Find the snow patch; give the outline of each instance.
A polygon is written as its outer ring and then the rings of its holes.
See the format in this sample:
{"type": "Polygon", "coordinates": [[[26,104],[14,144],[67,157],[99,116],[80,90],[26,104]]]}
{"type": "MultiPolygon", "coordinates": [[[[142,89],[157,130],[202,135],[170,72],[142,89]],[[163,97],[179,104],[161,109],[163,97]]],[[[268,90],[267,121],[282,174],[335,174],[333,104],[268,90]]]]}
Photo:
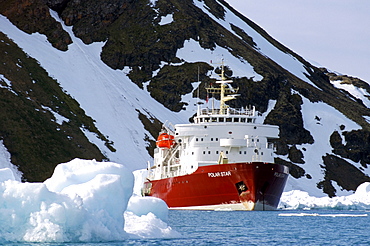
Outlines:
{"type": "Polygon", "coordinates": [[[165,16],[163,16],[162,15],[161,20],[159,24],[160,25],[165,25],[169,24],[173,22],[173,14],[169,14],[165,16]]]}
{"type": "Polygon", "coordinates": [[[214,50],[206,49],[202,48],[199,43],[193,39],[191,39],[184,42],[184,47],[178,50],[176,54],[178,58],[186,60],[188,62],[202,62],[211,63],[215,62],[214,65],[219,66],[221,65],[221,60],[225,60],[225,65],[229,67],[233,72],[233,77],[244,77],[253,78],[254,81],[260,81],[264,78],[255,72],[252,66],[248,62],[243,59],[239,59],[233,56],[227,49],[217,46],[214,50]]]}
{"type": "Polygon", "coordinates": [[[370,95],[369,94],[365,89],[356,87],[352,84],[342,84],[340,80],[335,80],[337,81],[331,81],[331,82],[336,88],[341,89],[342,89],[348,92],[356,98],[361,100],[367,108],[370,108],[370,98],[369,100],[370,95]]]}

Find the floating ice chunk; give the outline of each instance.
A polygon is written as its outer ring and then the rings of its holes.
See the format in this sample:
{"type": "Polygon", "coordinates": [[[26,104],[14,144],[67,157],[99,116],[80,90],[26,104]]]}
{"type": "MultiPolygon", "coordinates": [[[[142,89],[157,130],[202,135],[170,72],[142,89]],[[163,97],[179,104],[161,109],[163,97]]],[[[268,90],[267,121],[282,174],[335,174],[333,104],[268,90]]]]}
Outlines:
{"type": "Polygon", "coordinates": [[[137,215],[139,216],[146,215],[150,213],[152,213],[158,218],[165,222],[166,221],[168,220],[168,207],[166,203],[162,200],[158,198],[154,197],[146,197],[132,196],[129,201],[127,209],[127,211],[132,212],[137,215]]]}
{"type": "Polygon", "coordinates": [[[1,183],[0,190],[0,241],[54,242],[90,242],[123,240],[128,236],[124,229],[124,219],[123,214],[126,209],[129,198],[132,194],[133,180],[133,175],[126,167],[115,163],[76,159],[70,162],[58,165],[52,177],[43,183],[22,183],[12,180],[8,180],[1,183]]]}
{"type": "Polygon", "coordinates": [[[132,172],[124,166],[117,163],[75,159],[67,163],[59,164],[56,168],[52,177],[43,183],[22,183],[14,179],[13,171],[8,168],[0,169],[0,243],[5,242],[106,242],[126,240],[128,237],[145,238],[175,237],[180,235],[161,220],[167,220],[168,212],[168,207],[162,200],[151,197],[146,198],[134,197],[129,201],[132,194],[134,179],[132,172]],[[125,212],[128,206],[130,211],[125,212]]]}
{"type": "Polygon", "coordinates": [[[359,186],[354,194],[346,196],[332,197],[334,198],[324,197],[319,197],[321,198],[311,196],[306,192],[295,190],[283,193],[278,208],[283,209],[343,209],[347,210],[351,209],[353,210],[366,209],[370,209],[370,182],[365,182],[359,186]]]}
{"type": "Polygon", "coordinates": [[[146,215],[138,216],[133,213],[134,212],[127,211],[124,216],[125,218],[125,232],[132,234],[131,237],[134,238],[170,238],[179,237],[181,234],[174,230],[164,222],[158,218],[151,212],[146,215]]]}
{"type": "Polygon", "coordinates": [[[288,217],[303,217],[307,216],[312,217],[366,217],[369,215],[365,214],[328,214],[310,213],[281,213],[277,215],[279,216],[288,217]]]}

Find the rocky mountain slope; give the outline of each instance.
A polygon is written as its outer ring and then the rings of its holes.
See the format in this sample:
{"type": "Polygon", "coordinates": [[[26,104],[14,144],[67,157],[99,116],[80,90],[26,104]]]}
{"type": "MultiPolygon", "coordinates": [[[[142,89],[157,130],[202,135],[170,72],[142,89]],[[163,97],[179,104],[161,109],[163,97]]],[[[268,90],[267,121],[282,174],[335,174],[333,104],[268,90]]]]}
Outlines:
{"type": "Polygon", "coordinates": [[[342,191],[353,191],[362,182],[370,180],[368,168],[370,151],[369,140],[370,135],[369,84],[358,79],[332,73],[324,68],[314,67],[297,54],[280,44],[250,20],[238,13],[223,0],[160,0],[156,1],[138,0],[116,0],[83,2],[76,0],[0,0],[0,14],[4,16],[2,24],[9,21],[19,30],[32,35],[18,34],[0,25],[0,52],[2,59],[0,66],[0,99],[1,107],[0,134],[3,144],[11,155],[11,160],[24,174],[24,179],[31,181],[40,181],[49,177],[56,164],[76,157],[104,159],[127,163],[134,169],[146,167],[145,159],[149,159],[160,124],[166,120],[187,120],[192,114],[195,101],[194,82],[200,79],[200,99],[205,100],[204,86],[215,80],[211,74],[216,70],[207,58],[220,59],[220,53],[228,66],[227,73],[239,88],[241,96],[229,104],[236,107],[255,105],[258,110],[266,115],[264,122],[280,126],[280,138],[277,143],[276,162],[289,166],[291,175],[290,184],[292,188],[315,190],[315,194],[323,192],[332,197],[342,191]],[[29,44],[36,35],[44,35],[49,51],[48,55],[32,49],[29,44]],[[98,110],[100,100],[92,100],[93,94],[99,99],[105,90],[110,92],[111,106],[98,110]],[[88,65],[71,68],[77,54],[86,58],[88,65]],[[102,48],[99,52],[102,63],[86,53],[96,45],[102,48]],[[67,66],[72,74],[81,73],[80,77],[63,77],[68,71],[67,66]],[[102,80],[87,79],[91,73],[97,72],[95,77],[101,76],[102,80]],[[94,68],[90,73],[83,69],[89,65],[94,68]],[[104,90],[93,90],[104,84],[104,90]],[[65,59],[74,53],[74,58],[65,59]]]}

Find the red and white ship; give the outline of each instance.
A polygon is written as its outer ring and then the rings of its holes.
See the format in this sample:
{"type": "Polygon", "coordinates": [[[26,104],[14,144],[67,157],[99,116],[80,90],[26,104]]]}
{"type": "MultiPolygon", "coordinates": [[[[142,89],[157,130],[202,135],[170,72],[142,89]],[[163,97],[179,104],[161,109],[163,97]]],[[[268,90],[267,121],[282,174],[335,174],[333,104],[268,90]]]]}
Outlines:
{"type": "Polygon", "coordinates": [[[213,88],[207,88],[208,92],[220,94],[220,105],[218,109],[198,108],[197,114],[194,118],[194,123],[170,125],[164,125],[163,129],[158,138],[154,156],[154,165],[148,168],[148,175],[142,191],[143,195],[157,197],[163,199],[170,208],[181,209],[221,209],[244,210],[272,210],[277,208],[282,193],[288,176],[288,168],[282,165],[274,164],[274,147],[273,140],[278,138],[279,130],[278,126],[255,123],[258,116],[254,108],[237,110],[228,107],[225,102],[235,98],[237,89],[233,89],[229,84],[233,82],[225,79],[222,68],[221,80],[216,82],[221,87],[213,88]]]}

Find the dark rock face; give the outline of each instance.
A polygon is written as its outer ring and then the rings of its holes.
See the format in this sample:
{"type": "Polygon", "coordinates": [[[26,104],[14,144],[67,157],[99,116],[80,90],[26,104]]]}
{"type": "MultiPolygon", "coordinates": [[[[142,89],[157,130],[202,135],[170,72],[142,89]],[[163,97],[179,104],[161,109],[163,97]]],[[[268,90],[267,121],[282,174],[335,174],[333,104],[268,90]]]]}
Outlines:
{"type": "MultiPolygon", "coordinates": [[[[312,144],[314,140],[309,131],[305,130],[303,126],[303,122],[301,110],[302,98],[297,94],[293,94],[293,95],[281,93],[278,101],[275,106],[275,107],[267,117],[264,123],[268,124],[277,125],[280,127],[280,138],[277,143],[277,154],[285,155],[289,153],[287,144],[300,144],[307,143],[312,144]]],[[[298,161],[298,163],[302,163],[302,161],[298,161]]]]}
{"type": "Polygon", "coordinates": [[[105,136],[95,127],[93,119],[87,116],[76,101],[64,93],[57,82],[48,76],[47,72],[32,58],[27,55],[0,31],[0,55],[2,59],[0,66],[0,74],[10,81],[10,85],[0,77],[0,138],[11,155],[11,162],[16,165],[23,174],[23,178],[28,181],[43,181],[51,176],[57,164],[69,161],[74,158],[78,158],[102,160],[107,159],[94,144],[90,143],[80,128],[93,132],[109,143],[105,136]],[[57,113],[69,120],[58,123],[52,112],[57,113]]]}
{"type": "Polygon", "coordinates": [[[150,85],[148,86],[148,90],[153,98],[160,102],[165,106],[173,111],[177,112],[181,111],[186,104],[184,102],[180,102],[181,100],[181,96],[187,94],[191,93],[193,89],[192,83],[198,80],[198,76],[197,72],[199,69],[199,77],[202,78],[206,77],[206,73],[213,68],[204,63],[184,63],[183,65],[177,66],[164,66],[156,76],[152,78],[150,85]]]}
{"type": "Polygon", "coordinates": [[[61,24],[54,19],[50,14],[48,6],[46,6],[42,0],[7,0],[5,1],[0,1],[0,13],[6,16],[15,25],[20,29],[29,34],[33,33],[38,32],[47,36],[49,42],[56,48],[64,51],[68,49],[68,44],[73,43],[68,33],[63,30],[61,24]]]}
{"type": "Polygon", "coordinates": [[[327,154],[329,155],[324,156],[323,159],[324,163],[323,168],[325,168],[325,174],[324,181],[321,181],[318,185],[318,187],[324,189],[322,190],[331,197],[335,196],[336,191],[332,184],[332,181],[336,181],[339,186],[346,190],[350,190],[354,191],[358,186],[364,182],[370,182],[370,177],[365,175],[358,169],[346,161],[336,156],[327,154]]]}
{"type": "Polygon", "coordinates": [[[306,162],[303,160],[304,156],[303,153],[298,149],[297,148],[294,144],[289,150],[288,158],[293,162],[296,163],[304,164],[306,162]]]}
{"type": "Polygon", "coordinates": [[[370,132],[363,130],[356,130],[349,132],[343,132],[344,139],[346,144],[344,146],[342,142],[342,138],[337,131],[332,134],[330,138],[330,143],[333,148],[333,153],[341,156],[341,157],[350,159],[355,162],[360,162],[363,167],[366,168],[370,162],[370,132]]]}

